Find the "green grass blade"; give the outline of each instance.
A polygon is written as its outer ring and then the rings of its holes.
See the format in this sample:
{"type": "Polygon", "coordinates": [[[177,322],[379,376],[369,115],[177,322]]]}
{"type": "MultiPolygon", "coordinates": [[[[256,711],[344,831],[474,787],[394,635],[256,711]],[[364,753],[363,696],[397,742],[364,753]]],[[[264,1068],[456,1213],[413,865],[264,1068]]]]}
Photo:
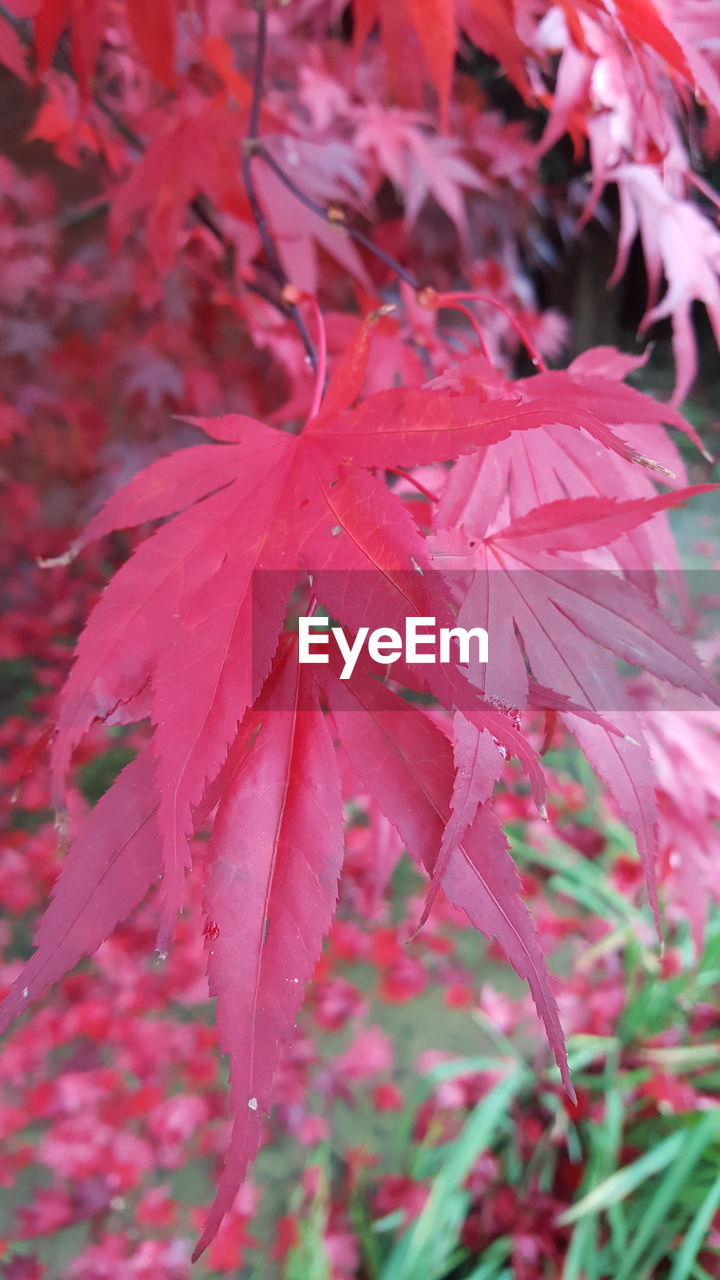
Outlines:
{"type": "Polygon", "coordinates": [[[488,1147],[511,1101],[526,1080],[525,1072],[514,1072],[494,1087],[473,1111],[435,1178],[430,1194],[423,1210],[405,1235],[397,1242],[382,1271],[382,1280],[436,1280],[442,1276],[449,1255],[455,1247],[462,1217],[458,1220],[458,1209],[465,1209],[466,1196],[458,1194],[478,1155],[488,1147]]]}
{"type": "Polygon", "coordinates": [[[560,1225],[570,1225],[586,1215],[606,1209],[622,1200],[650,1177],[666,1168],[679,1154],[686,1140],[685,1134],[681,1132],[672,1135],[629,1165],[611,1175],[593,1189],[559,1219],[560,1225]]]}
{"type": "Polygon", "coordinates": [[[500,1280],[505,1276],[511,1276],[512,1272],[507,1270],[504,1264],[508,1261],[512,1252],[512,1242],[508,1237],[503,1237],[494,1241],[483,1253],[483,1259],[479,1266],[467,1276],[465,1280],[500,1280]]]}
{"type": "Polygon", "coordinates": [[[631,1280],[644,1250],[655,1238],[657,1232],[664,1224],[671,1207],[676,1203],[693,1169],[720,1127],[720,1117],[713,1113],[707,1113],[687,1136],[678,1157],[668,1170],[645,1207],[631,1243],[617,1274],[616,1280],[631,1280]]]}
{"type": "Polygon", "coordinates": [[[593,1272],[594,1262],[597,1256],[597,1222],[594,1217],[590,1216],[581,1220],[574,1231],[567,1251],[562,1274],[562,1280],[593,1280],[593,1272]]]}
{"type": "Polygon", "coordinates": [[[705,1240],[714,1216],[720,1206],[720,1175],[718,1175],[693,1219],[675,1261],[668,1280],[687,1280],[693,1269],[696,1258],[705,1240]]]}

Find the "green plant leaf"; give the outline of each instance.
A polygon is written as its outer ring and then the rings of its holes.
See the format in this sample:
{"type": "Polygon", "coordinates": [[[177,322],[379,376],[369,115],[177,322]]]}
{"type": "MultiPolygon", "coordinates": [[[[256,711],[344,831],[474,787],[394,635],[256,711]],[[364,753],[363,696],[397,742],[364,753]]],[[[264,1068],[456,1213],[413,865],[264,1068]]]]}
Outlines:
{"type": "Polygon", "coordinates": [[[690,1225],[682,1245],[676,1256],[669,1280],[686,1280],[691,1274],[696,1257],[702,1247],[714,1216],[720,1206],[720,1173],[709,1189],[705,1198],[690,1225]]]}
{"type": "Polygon", "coordinates": [[[452,1252],[457,1243],[457,1233],[463,1218],[458,1216],[458,1209],[464,1207],[467,1197],[460,1193],[464,1181],[480,1153],[488,1147],[511,1101],[526,1080],[526,1073],[517,1071],[509,1075],[492,1089],[471,1114],[457,1139],[450,1147],[446,1158],[434,1181],[429,1197],[421,1213],[408,1231],[397,1243],[382,1272],[382,1280],[436,1280],[441,1280],[452,1252]]]}
{"type": "Polygon", "coordinates": [[[645,1181],[668,1166],[679,1154],[686,1140],[685,1132],[676,1132],[632,1163],[612,1174],[598,1185],[558,1219],[559,1225],[570,1225],[588,1214],[604,1210],[624,1199],[645,1181]]]}

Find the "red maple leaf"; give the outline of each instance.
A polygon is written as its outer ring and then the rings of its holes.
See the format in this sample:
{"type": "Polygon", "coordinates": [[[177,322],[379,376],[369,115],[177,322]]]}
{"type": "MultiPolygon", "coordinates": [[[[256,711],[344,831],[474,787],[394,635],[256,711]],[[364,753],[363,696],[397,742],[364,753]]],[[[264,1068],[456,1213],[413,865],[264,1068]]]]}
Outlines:
{"type": "MultiPolygon", "coordinates": [[[[573,700],[574,708],[563,712],[585,753],[613,792],[637,839],[658,924],[655,866],[657,817],[654,772],[639,720],[614,668],[617,656],[678,687],[718,702],[720,694],[686,638],[672,628],[639,585],[606,568],[590,564],[571,554],[609,545],[637,525],[697,494],[717,487],[698,486],[651,498],[620,502],[605,498],[562,499],[538,508],[479,540],[458,529],[437,535],[436,551],[445,566],[468,572],[458,617],[459,626],[483,626],[495,640],[486,665],[475,667],[474,679],[488,698],[518,712],[527,706],[529,682],[525,661],[540,684],[573,700]],[[577,707],[589,708],[619,723],[625,736],[577,715],[577,707]]],[[[488,773],[487,750],[477,728],[462,715],[456,733],[457,780],[453,799],[454,821],[447,828],[435,875],[438,879],[456,842],[487,795],[488,773]]]]}
{"type": "Polygon", "coordinates": [[[3,1009],[4,1022],[102,940],[162,875],[164,908],[160,945],[166,947],[183,893],[190,838],[200,824],[213,818],[205,897],[205,937],[222,1043],[229,1053],[235,1120],[225,1172],[199,1248],[205,1248],[231,1204],[259,1142],[261,1117],[270,1108],[273,1078],[333,912],[341,858],[341,792],[330,724],[365,787],[432,881],[487,937],[496,937],[517,972],[527,980],[567,1087],[571,1091],[560,1023],[543,957],[505,838],[489,802],[506,755],[518,755],[541,805],[545,786],[537,757],[520,729],[519,712],[528,704],[545,706],[567,717],[636,828],[652,886],[650,780],[642,748],[603,720],[608,696],[620,698],[611,660],[600,660],[598,644],[702,695],[716,694],[685,642],[654,612],[649,598],[624,578],[613,579],[604,604],[576,582],[561,556],[611,542],[695,490],[614,504],[598,496],[550,502],[500,528],[469,537],[464,518],[451,530],[441,503],[434,549],[466,554],[472,581],[460,599],[453,575],[437,571],[421,528],[377,470],[424,465],[552,428],[587,438],[596,457],[648,462],[606,424],[650,414],[644,402],[597,373],[543,374],[515,385],[485,377],[471,361],[422,387],[381,391],[358,403],[370,357],[373,315],[342,354],[323,398],[321,363],[314,409],[299,436],[241,415],[193,421],[217,442],[193,446],[154,463],[104,504],[74,550],[109,532],[174,516],[140,545],[104,591],[85,628],[60,704],[53,765],[58,803],[75,747],[92,724],[152,720],[152,742],[105,795],[74,842],[37,937],[37,950],[19,977],[3,1009]],[[402,629],[407,616],[490,620],[496,651],[480,680],[471,667],[397,664],[392,679],[408,690],[429,690],[454,714],[455,746],[429,717],[358,666],[348,681],[334,664],[310,675],[299,665],[295,636],[283,633],[289,600],[300,583],[309,612],[317,600],[353,634],[369,624],[402,629]],[[531,568],[543,587],[529,600],[518,596],[513,574],[531,568]],[[540,685],[529,680],[515,626],[540,685]],[[594,412],[587,408],[584,379],[593,383],[594,412]]]}

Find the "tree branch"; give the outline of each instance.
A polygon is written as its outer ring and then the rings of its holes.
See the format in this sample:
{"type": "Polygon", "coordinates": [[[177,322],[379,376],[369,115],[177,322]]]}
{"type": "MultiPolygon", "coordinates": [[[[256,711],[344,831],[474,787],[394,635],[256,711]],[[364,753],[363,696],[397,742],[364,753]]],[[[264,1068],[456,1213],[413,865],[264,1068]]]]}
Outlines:
{"type": "Polygon", "coordinates": [[[352,239],[370,251],[402,280],[417,292],[422,286],[415,276],[400,264],[397,260],[380,248],[367,236],[361,231],[348,225],[343,210],[336,206],[326,208],[301,191],[258,139],[248,139],[248,146],[252,146],[252,153],[261,158],[296,199],[330,225],[342,230],[352,239]]]}
{"type": "Polygon", "coordinates": [[[10,12],[4,4],[0,3],[0,17],[4,18],[13,29],[20,39],[25,43],[29,43],[27,31],[27,20],[20,19],[10,12]]]}
{"type": "MultiPolygon", "coordinates": [[[[281,261],[257,193],[252,172],[252,158],[257,154],[267,41],[267,14],[264,0],[256,0],[256,8],[258,16],[252,97],[249,122],[249,135],[244,144],[241,166],[243,180],[253,216],[268,263],[281,291],[290,283],[281,261]]],[[[313,369],[317,372],[317,354],[297,304],[280,303],[291,316],[300,336],[313,369]]]]}
{"type": "MultiPolygon", "coordinates": [[[[260,287],[243,280],[243,285],[270,303],[293,320],[313,369],[317,371],[317,358],[315,348],[297,304],[287,302],[282,298],[283,289],[291,283],[284,268],[257,193],[252,171],[252,159],[260,158],[298,201],[328,224],[345,232],[351,239],[365,248],[417,293],[422,287],[415,275],[373,242],[364,232],[347,224],[344,211],[335,205],[326,208],[303,192],[282,168],[263,144],[259,135],[267,44],[267,13],[265,0],[254,0],[258,15],[252,96],[249,120],[249,133],[242,148],[241,171],[251,210],[271,273],[279,286],[280,298],[275,300],[260,287]]],[[[227,271],[232,277],[234,270],[234,246],[223,231],[205,197],[199,194],[189,204],[194,216],[215,238],[224,250],[227,271]]],[[[94,94],[94,102],[126,144],[142,156],[145,150],[144,142],[101,94],[94,94]]],[[[0,3],[0,13],[25,43],[31,42],[28,24],[9,12],[4,4],[0,3]]],[[[66,73],[75,79],[70,56],[62,37],[58,43],[57,57],[66,73]]]]}
{"type": "MultiPolygon", "coordinates": [[[[234,246],[222,230],[206,198],[200,194],[188,203],[194,216],[214,237],[224,250],[226,269],[230,275],[234,275],[234,246]]],[[[281,298],[275,298],[259,285],[243,279],[243,286],[267,302],[284,315],[290,314],[297,328],[311,364],[315,367],[316,360],[314,347],[296,306],[290,306],[281,298]]],[[[108,119],[119,136],[139,155],[144,154],[146,148],[142,140],[115,109],[100,93],[93,94],[93,103],[108,119]]],[[[258,8],[263,20],[258,26],[263,32],[256,60],[256,82],[251,119],[253,134],[257,131],[261,105],[266,26],[263,4],[258,8]]],[[[25,45],[32,47],[32,31],[29,21],[17,18],[0,2],[0,18],[5,19],[25,45]]],[[[54,59],[57,69],[76,79],[65,41],[60,38],[54,59]]],[[[69,214],[68,225],[72,225],[74,221],[106,212],[108,203],[100,200],[92,209],[69,214]]],[[[281,290],[288,282],[275,253],[274,261],[280,271],[273,271],[281,290]]],[[[272,250],[268,260],[273,264],[272,250]]]]}
{"type": "MultiPolygon", "coordinates": [[[[196,219],[210,231],[224,249],[226,268],[232,277],[234,266],[234,247],[222,231],[206,201],[202,196],[196,196],[190,202],[190,208],[196,219]]],[[[95,94],[93,98],[94,104],[109,120],[120,137],[134,150],[140,155],[144,154],[145,148],[143,141],[101,94],[95,94]]],[[[58,55],[62,59],[65,71],[74,78],[74,74],[70,57],[61,37],[58,46],[58,55]]]]}

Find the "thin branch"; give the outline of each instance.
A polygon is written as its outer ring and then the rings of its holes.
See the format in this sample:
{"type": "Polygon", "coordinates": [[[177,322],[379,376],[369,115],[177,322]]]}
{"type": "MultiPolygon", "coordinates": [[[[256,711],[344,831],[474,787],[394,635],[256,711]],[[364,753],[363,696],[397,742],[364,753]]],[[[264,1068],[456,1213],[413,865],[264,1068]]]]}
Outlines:
{"type": "MultiPolygon", "coordinates": [[[[134,150],[140,155],[144,154],[145,148],[143,141],[106,100],[99,94],[95,94],[94,103],[112,124],[119,136],[134,150]]],[[[69,59],[66,68],[70,69],[69,59]]]]}
{"type": "MultiPolygon", "coordinates": [[[[70,229],[98,217],[104,217],[109,213],[111,206],[110,201],[105,198],[101,198],[69,209],[58,216],[58,226],[64,229],[70,229]]],[[[287,312],[287,307],[267,290],[257,283],[241,277],[243,287],[283,313],[287,312]]],[[[215,288],[217,282],[208,277],[203,276],[204,282],[215,288]]],[[[200,274],[196,266],[188,263],[191,270],[196,274],[200,274]]]]}
{"type": "Polygon", "coordinates": [[[242,174],[254,220],[269,264],[281,288],[290,283],[283,268],[258,197],[252,173],[251,162],[258,130],[263,89],[264,67],[267,39],[267,16],[264,2],[261,0],[256,6],[258,16],[252,98],[249,123],[250,133],[243,149],[242,162],[242,174]]]}
{"type": "MultiPolygon", "coordinates": [[[[196,196],[190,202],[190,208],[197,220],[208,229],[222,247],[225,254],[225,261],[228,272],[232,276],[234,265],[234,245],[225,235],[208,206],[206,200],[201,196],[196,196]]],[[[94,103],[112,124],[119,136],[140,155],[144,154],[145,148],[143,141],[101,94],[95,94],[94,103]]],[[[67,67],[71,71],[71,64],[63,48],[63,54],[67,62],[67,67]]]]}
{"type": "Polygon", "coordinates": [[[402,280],[417,292],[422,286],[415,276],[400,264],[397,260],[380,248],[367,236],[361,231],[347,224],[343,211],[333,206],[329,210],[301,191],[261,142],[256,138],[250,138],[247,143],[253,154],[261,158],[297,200],[329,224],[343,230],[352,239],[370,251],[402,280]]]}
{"type": "Polygon", "coordinates": [[[413,274],[403,267],[390,255],[378,246],[360,230],[348,226],[344,228],[352,239],[366,248],[377,258],[381,261],[416,292],[422,287],[418,279],[413,274]]]}
{"type": "Polygon", "coordinates": [[[255,58],[253,80],[253,90],[249,121],[249,136],[254,139],[259,136],[260,118],[264,84],[264,77],[267,42],[267,15],[265,0],[255,0],[255,5],[258,17],[255,58]]]}
{"type": "Polygon", "coordinates": [[[20,19],[9,11],[4,4],[0,3],[0,16],[5,19],[19,37],[24,43],[28,43],[27,32],[27,20],[20,19]]]}
{"type": "MultiPolygon", "coordinates": [[[[269,266],[281,292],[290,282],[281,261],[257,193],[252,173],[252,159],[260,156],[296,199],[328,223],[344,230],[350,238],[363,246],[415,291],[420,289],[420,282],[394,258],[379,247],[361,231],[346,224],[344,212],[339,209],[326,209],[299,189],[261,143],[259,135],[267,41],[267,15],[265,0],[254,0],[258,16],[252,97],[249,121],[249,133],[243,149],[241,168],[251,210],[269,266]]],[[[190,208],[196,218],[213,235],[224,250],[227,271],[232,275],[234,268],[234,246],[223,231],[205,197],[197,196],[190,203],[190,208]]],[[[246,287],[263,298],[292,319],[297,329],[312,368],[317,372],[317,355],[306,325],[296,304],[272,298],[259,287],[243,281],[246,287]]],[[[146,149],[142,140],[107,100],[100,94],[95,94],[95,106],[103,113],[126,144],[141,156],[146,149]]],[[[9,12],[4,4],[0,3],[0,13],[26,44],[32,42],[27,24],[9,12]]],[[[72,62],[64,37],[60,37],[56,55],[66,73],[75,78],[72,62]]]]}
{"type": "MultiPolygon", "coordinates": [[[[194,216],[214,237],[224,250],[226,269],[232,278],[234,271],[234,245],[223,231],[205,197],[201,195],[190,201],[189,206],[194,216]]],[[[280,298],[275,298],[259,285],[243,279],[243,286],[267,302],[284,315],[290,314],[297,328],[310,362],[316,368],[315,352],[304,322],[295,306],[289,306],[280,298]]],[[[104,97],[96,93],[93,98],[94,104],[108,119],[119,136],[139,155],[143,155],[146,149],[143,141],[104,97]]],[[[264,8],[261,3],[257,9],[263,20],[259,25],[262,30],[261,46],[256,57],[256,88],[251,115],[253,134],[257,129],[260,115],[266,27],[264,8]]],[[[32,31],[28,21],[19,19],[0,2],[0,16],[7,21],[24,44],[32,46],[32,31]]],[[[76,79],[65,39],[60,37],[54,60],[58,69],[76,79]]],[[[101,201],[90,210],[68,214],[67,225],[72,225],[76,221],[106,212],[108,206],[106,201],[101,201]]],[[[276,257],[281,273],[281,278],[274,272],[281,288],[288,282],[276,257]]]]}
{"type": "MultiPolygon", "coordinates": [[[[145,148],[143,141],[101,94],[95,94],[93,98],[94,105],[105,115],[121,138],[140,155],[144,154],[145,148]]],[[[227,267],[231,270],[233,265],[234,247],[224,234],[202,196],[198,196],[190,202],[190,208],[197,219],[213,234],[225,251],[227,267]]],[[[4,4],[0,3],[0,16],[7,21],[24,44],[32,46],[32,35],[28,21],[19,19],[9,12],[4,4]]],[[[76,79],[71,57],[67,49],[65,35],[59,38],[54,61],[57,66],[74,80],[76,79]]],[[[285,310],[281,303],[273,300],[273,304],[281,310],[285,310]]],[[[98,211],[103,211],[99,204],[98,211]]]]}
{"type": "Polygon", "coordinates": [[[78,205],[59,213],[56,224],[63,229],[68,229],[85,223],[97,217],[104,217],[110,212],[110,201],[101,197],[101,198],[78,205]]]}
{"type": "MultiPolygon", "coordinates": [[[[252,97],[249,121],[249,135],[244,145],[241,164],[242,176],[252,213],[268,263],[281,291],[290,282],[281,261],[257,193],[252,172],[252,159],[256,152],[263,92],[264,71],[267,43],[267,14],[264,0],[256,0],[256,10],[258,15],[252,97]]],[[[317,372],[317,355],[303,318],[296,304],[280,304],[291,317],[297,329],[313,370],[317,372]]]]}

